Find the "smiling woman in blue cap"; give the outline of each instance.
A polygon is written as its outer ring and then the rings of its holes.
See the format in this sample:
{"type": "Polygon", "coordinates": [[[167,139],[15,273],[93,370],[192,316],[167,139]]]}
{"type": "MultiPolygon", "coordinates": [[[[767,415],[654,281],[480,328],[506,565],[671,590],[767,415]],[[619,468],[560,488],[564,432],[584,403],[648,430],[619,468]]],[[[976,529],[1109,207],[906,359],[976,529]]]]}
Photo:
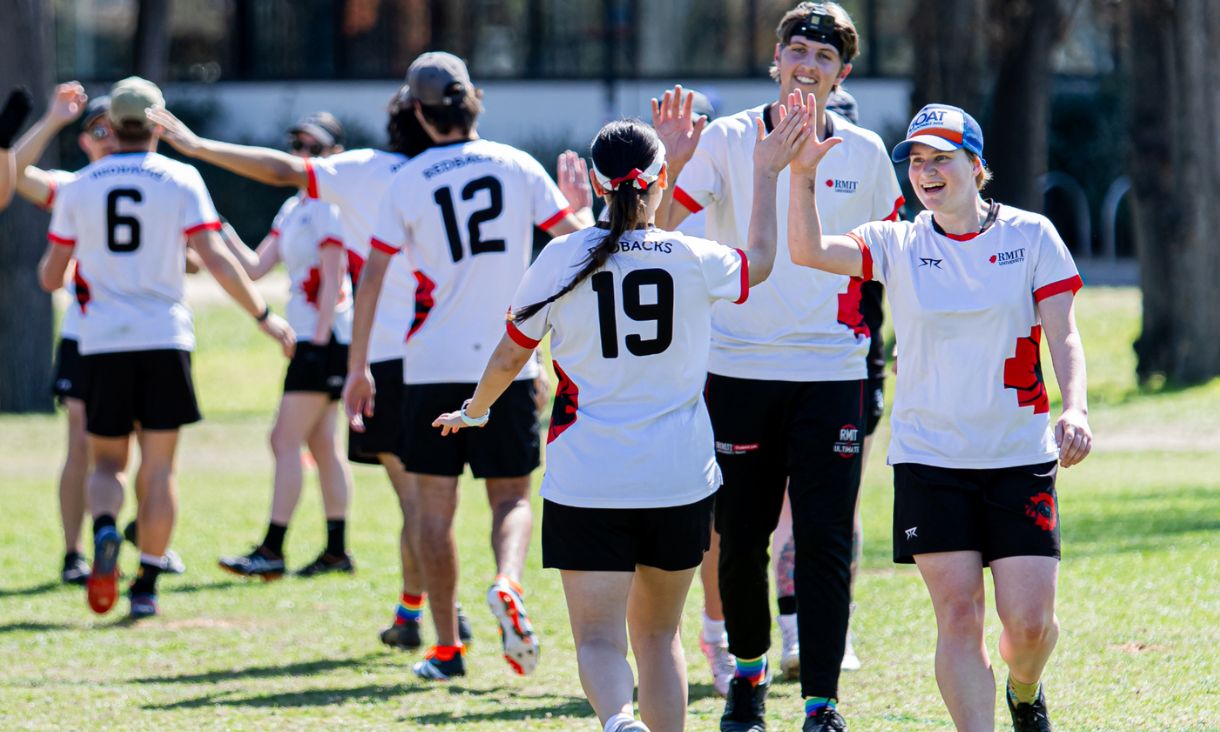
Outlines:
{"type": "Polygon", "coordinates": [[[980,192],[990,178],[983,156],[983,135],[975,119],[957,107],[933,103],[920,110],[892,154],[894,162],[909,161],[909,181],[925,209],[911,222],[871,222],[843,236],[822,236],[815,198],[818,162],[838,140],[810,141],[791,165],[791,200],[788,237],[791,259],[799,265],[884,283],[888,294],[901,361],[897,379],[888,462],[895,468],[894,561],[917,564],[931,596],[938,624],[935,677],[958,730],[991,730],[994,726],[995,683],[984,639],[985,607],[983,567],[991,567],[996,608],[1003,627],[998,650],[1008,666],[1007,701],[1017,732],[1052,730],[1040,679],[1058,637],[1055,601],[1060,545],[1055,479],[1058,465],[1067,468],[1086,458],[1093,442],[1087,418],[1085,358],[1074,318],[1074,295],[1082,284],[1071,255],[1046,217],[982,198],[980,192]],[[1039,351],[1045,333],[1064,407],[1052,425],[1039,351]]]}

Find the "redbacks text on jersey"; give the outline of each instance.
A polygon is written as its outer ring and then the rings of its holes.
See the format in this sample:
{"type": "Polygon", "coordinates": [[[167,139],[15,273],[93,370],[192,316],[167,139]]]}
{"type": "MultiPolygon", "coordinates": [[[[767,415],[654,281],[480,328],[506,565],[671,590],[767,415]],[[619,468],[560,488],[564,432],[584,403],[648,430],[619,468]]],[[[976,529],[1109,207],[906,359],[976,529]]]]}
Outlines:
{"type": "MultiPolygon", "coordinates": [[[[396,175],[383,200],[371,245],[393,254],[405,249],[417,273],[416,315],[406,344],[406,384],[478,382],[488,359],[503,334],[503,315],[532,257],[533,227],[550,228],[571,211],[562,193],[535,159],[512,147],[483,139],[436,146],[410,160],[396,175]]],[[[531,359],[518,378],[534,378],[539,368],[531,359]]]]}
{"type": "MultiPolygon", "coordinates": [[[[547,451],[547,470],[540,492],[546,499],[566,505],[598,508],[682,506],[707,497],[721,485],[710,420],[701,396],[708,365],[712,305],[717,302],[743,303],[750,294],[747,259],[739,250],[682,234],[650,229],[627,232],[604,267],[521,324],[508,323],[509,335],[522,347],[534,347],[549,331],[558,384],[547,451]]],[[[594,227],[557,239],[546,247],[528,271],[512,301],[514,310],[545,300],[568,283],[607,230],[594,227]]]]}
{"type": "Polygon", "coordinates": [[[80,351],[83,355],[136,350],[166,349],[193,350],[194,338],[191,312],[184,302],[185,255],[186,238],[197,231],[219,229],[219,218],[197,169],[155,153],[132,152],[109,155],[78,172],[77,178],[59,187],[48,236],[53,244],[71,247],[80,269],[88,278],[90,296],[87,315],[80,324],[80,351]]]}

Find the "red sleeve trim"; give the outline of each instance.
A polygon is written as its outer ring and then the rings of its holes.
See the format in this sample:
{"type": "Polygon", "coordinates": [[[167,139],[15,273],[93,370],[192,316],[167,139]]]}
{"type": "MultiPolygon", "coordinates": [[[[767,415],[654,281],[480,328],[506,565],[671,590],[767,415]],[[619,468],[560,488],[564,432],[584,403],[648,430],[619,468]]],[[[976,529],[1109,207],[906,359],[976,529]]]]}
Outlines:
{"type": "Polygon", "coordinates": [[[220,231],[222,226],[220,221],[213,221],[211,222],[206,222],[195,225],[184,230],[184,235],[188,237],[203,230],[216,231],[220,231]]]}
{"type": "Polygon", "coordinates": [[[557,212],[552,216],[541,223],[537,225],[545,231],[549,231],[549,229],[557,224],[573,212],[572,208],[568,206],[557,212]]]}
{"type": "Polygon", "coordinates": [[[1035,290],[1033,294],[1035,302],[1039,302],[1050,297],[1069,291],[1074,294],[1083,287],[1083,282],[1079,274],[1072,277],[1049,284],[1035,290]]]}
{"type": "Polygon", "coordinates": [[[401,251],[401,246],[400,248],[373,237],[370,243],[372,248],[387,254],[393,255],[401,251]]]}
{"type": "Polygon", "coordinates": [[[861,268],[861,279],[864,281],[873,281],[874,267],[873,258],[869,247],[859,235],[850,231],[847,235],[855,241],[861,252],[862,257],[861,268]]]}
{"type": "Polygon", "coordinates": [[[48,232],[48,239],[51,244],[71,247],[75,246],[77,240],[59,236],[52,232],[48,232]]]}
{"type": "Polygon", "coordinates": [[[344,245],[341,240],[334,237],[328,237],[319,242],[319,249],[329,246],[336,246],[344,249],[344,245]]]}
{"type": "Polygon", "coordinates": [[[282,234],[281,233],[277,228],[271,228],[268,235],[274,237],[278,237],[282,234]]]}
{"type": "Polygon", "coordinates": [[[676,186],[674,190],[673,197],[674,201],[678,202],[686,208],[692,213],[697,213],[704,208],[681,187],[676,186]]]}
{"type": "Polygon", "coordinates": [[[57,189],[58,187],[54,179],[50,178],[48,181],[48,194],[46,199],[42,206],[43,210],[51,210],[52,207],[57,195],[57,189]]]}
{"type": "Polygon", "coordinates": [[[901,208],[905,203],[905,199],[903,195],[899,195],[895,202],[892,212],[883,219],[885,221],[897,221],[899,212],[901,208]]]}
{"type": "Polygon", "coordinates": [[[540,340],[536,340],[531,338],[522,332],[511,320],[506,320],[506,327],[507,334],[512,341],[522,348],[531,349],[535,348],[540,344],[540,340]]]}
{"type": "Polygon", "coordinates": [[[318,199],[319,197],[316,173],[311,159],[305,159],[305,168],[308,180],[306,194],[309,198],[318,199]]]}
{"type": "Polygon", "coordinates": [[[739,255],[741,260],[740,281],[740,298],[736,300],[734,304],[743,304],[748,298],[750,288],[748,259],[744,251],[740,249],[734,249],[739,255]]]}

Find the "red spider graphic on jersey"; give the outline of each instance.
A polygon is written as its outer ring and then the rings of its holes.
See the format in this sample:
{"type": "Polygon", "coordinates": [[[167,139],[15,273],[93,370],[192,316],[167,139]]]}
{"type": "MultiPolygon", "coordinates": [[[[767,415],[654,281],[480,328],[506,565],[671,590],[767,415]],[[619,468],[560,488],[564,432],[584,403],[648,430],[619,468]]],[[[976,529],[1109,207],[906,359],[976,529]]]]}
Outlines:
{"type": "Polygon", "coordinates": [[[313,267],[309,271],[308,275],[301,285],[302,291],[305,294],[307,302],[316,308],[318,305],[318,299],[321,281],[320,278],[320,271],[317,267],[313,267]]]}
{"type": "Polygon", "coordinates": [[[562,369],[558,363],[553,361],[553,365],[558,381],[547,439],[548,444],[553,441],[564,431],[576,421],[578,406],[578,388],[562,369]]]}
{"type": "Polygon", "coordinates": [[[1004,388],[1016,389],[1019,407],[1033,406],[1035,414],[1049,413],[1049,402],[1043,379],[1040,360],[1041,327],[1036,325],[1031,328],[1030,336],[1017,339],[1014,356],[1005,360],[1003,374],[1004,388]]]}
{"type": "Polygon", "coordinates": [[[1027,516],[1034,519],[1036,525],[1041,529],[1047,532],[1053,531],[1057,524],[1057,513],[1054,496],[1046,492],[1041,492],[1031,498],[1025,510],[1027,516]]]}
{"type": "Polygon", "coordinates": [[[434,292],[436,284],[419,270],[414,273],[417,283],[415,295],[415,309],[413,321],[406,336],[408,340],[423,326],[432,308],[435,304],[434,292]]]}
{"type": "Polygon", "coordinates": [[[75,298],[82,314],[87,313],[87,306],[91,298],[90,287],[88,283],[82,275],[78,264],[75,269],[73,276],[74,287],[75,291],[75,298]]]}
{"type": "Polygon", "coordinates": [[[858,337],[868,337],[870,333],[869,327],[864,321],[861,309],[861,303],[863,279],[855,277],[850,277],[847,292],[838,295],[838,313],[837,318],[838,322],[850,328],[853,334],[858,337]]]}
{"type": "Polygon", "coordinates": [[[365,260],[358,254],[347,248],[346,252],[349,276],[354,292],[358,282],[365,260]]]}

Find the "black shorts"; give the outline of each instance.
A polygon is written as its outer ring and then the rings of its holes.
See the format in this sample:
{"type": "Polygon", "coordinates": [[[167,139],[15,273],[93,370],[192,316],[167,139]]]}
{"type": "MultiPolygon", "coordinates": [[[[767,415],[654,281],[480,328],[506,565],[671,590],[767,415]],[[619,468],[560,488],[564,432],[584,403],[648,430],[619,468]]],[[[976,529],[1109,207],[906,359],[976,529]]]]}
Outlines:
{"type": "Polygon", "coordinates": [[[874,433],[884,413],[884,389],[885,377],[882,375],[878,377],[870,377],[865,381],[864,390],[864,413],[865,435],[870,436],[874,433]]]}
{"type": "Polygon", "coordinates": [[[348,458],[350,462],[375,465],[381,464],[379,455],[385,453],[394,454],[398,452],[402,437],[403,359],[395,359],[369,364],[376,388],[373,417],[364,417],[365,430],[361,433],[348,429],[348,458]]]}
{"type": "Polygon", "coordinates": [[[505,478],[526,476],[540,465],[539,425],[534,398],[535,388],[533,380],[514,381],[493,406],[491,418],[485,427],[467,429],[442,437],[441,430],[431,425],[440,414],[456,410],[473,394],[476,385],[471,383],[422,384],[406,385],[404,394],[403,440],[399,454],[407,472],[445,476],[460,476],[468,463],[475,478],[505,478]]]}
{"type": "MultiPolygon", "coordinates": [[[[333,336],[326,346],[319,346],[307,341],[296,342],[294,354],[287,367],[283,388],[283,392],[320,392],[328,394],[333,401],[340,398],[347,372],[348,345],[337,342],[333,336]]],[[[378,394],[379,398],[381,383],[377,382],[378,394]]]]}
{"type": "Polygon", "coordinates": [[[51,388],[51,394],[62,402],[66,397],[81,400],[85,399],[85,389],[82,359],[79,353],[78,343],[75,339],[67,338],[61,338],[58,345],[55,362],[54,378],[51,388]]]}
{"type": "Polygon", "coordinates": [[[711,517],[715,498],[714,494],[695,503],[674,507],[627,509],[584,508],[567,506],[544,500],[542,526],[543,567],[562,570],[631,572],[641,565],[668,571],[679,571],[697,567],[710,545],[711,517]]]}
{"type": "Polygon", "coordinates": [[[1016,556],[1035,556],[1060,557],[1060,536],[1059,515],[1055,488],[1057,462],[993,469],[953,469],[910,463],[893,465],[895,488],[893,535],[894,562],[913,563],[915,554],[956,551],[979,551],[985,565],[997,559],[1016,556]]]}
{"type": "Polygon", "coordinates": [[[190,352],[174,349],[163,349],[94,354],[81,357],[85,373],[86,426],[88,433],[103,437],[121,437],[130,434],[138,424],[144,430],[173,430],[201,419],[192,380],[190,352]]]}

